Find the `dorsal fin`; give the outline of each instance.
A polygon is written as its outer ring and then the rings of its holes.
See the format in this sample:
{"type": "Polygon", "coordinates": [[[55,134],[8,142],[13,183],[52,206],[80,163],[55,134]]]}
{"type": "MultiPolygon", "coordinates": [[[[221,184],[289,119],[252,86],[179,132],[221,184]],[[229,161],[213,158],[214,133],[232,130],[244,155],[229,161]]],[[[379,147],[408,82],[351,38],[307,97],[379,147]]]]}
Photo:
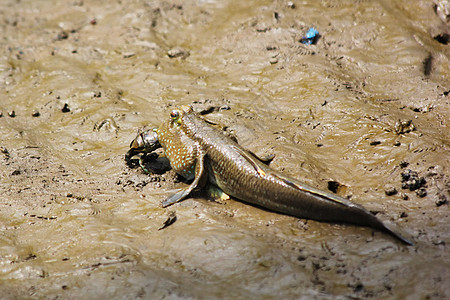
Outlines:
{"type": "MultiPolygon", "coordinates": [[[[298,190],[312,194],[328,200],[333,201],[342,205],[349,206],[356,206],[355,204],[347,200],[336,195],[331,194],[303,184],[294,181],[274,172],[271,172],[270,175],[282,181],[287,185],[298,190]]],[[[242,149],[233,145],[232,147],[253,166],[255,170],[259,175],[263,177],[267,176],[266,172],[262,169],[254,159],[242,149]]]]}
{"type": "Polygon", "coordinates": [[[357,206],[357,205],[344,198],[317,189],[297,182],[295,182],[279,174],[273,173],[272,172],[272,176],[277,178],[282,181],[289,186],[293,188],[295,188],[303,192],[306,192],[337,203],[347,206],[357,206]]]}
{"type": "Polygon", "coordinates": [[[256,161],[242,149],[234,145],[230,146],[234,149],[252,165],[257,173],[261,176],[266,176],[266,174],[264,170],[260,167],[258,165],[256,161]]]}

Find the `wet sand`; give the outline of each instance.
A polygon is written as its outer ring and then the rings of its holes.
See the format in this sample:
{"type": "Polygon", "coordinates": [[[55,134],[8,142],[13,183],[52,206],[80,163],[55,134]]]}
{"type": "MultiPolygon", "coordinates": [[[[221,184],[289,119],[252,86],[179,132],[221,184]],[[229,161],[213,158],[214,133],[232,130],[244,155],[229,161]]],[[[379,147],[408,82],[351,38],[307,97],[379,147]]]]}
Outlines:
{"type": "Polygon", "coordinates": [[[449,28],[445,18],[445,1],[290,1],[65,1],[4,1],[0,8],[0,135],[0,221],[0,299],[46,298],[245,299],[339,299],[372,298],[445,299],[450,297],[449,170],[449,132],[448,128],[450,80],[449,47],[444,41],[449,28]],[[409,247],[376,230],[344,224],[321,223],[277,214],[232,200],[212,201],[199,194],[164,210],[159,204],[176,189],[187,185],[172,171],[148,175],[135,165],[128,167],[123,158],[138,128],[158,126],[174,107],[189,103],[209,119],[226,126],[243,146],[257,153],[275,153],[271,166],[320,189],[329,189],[377,213],[381,219],[399,224],[417,243],[409,247]],[[321,33],[316,43],[308,46],[299,42],[311,26],[321,33]],[[159,231],[171,213],[177,216],[176,222],[159,231]]]}

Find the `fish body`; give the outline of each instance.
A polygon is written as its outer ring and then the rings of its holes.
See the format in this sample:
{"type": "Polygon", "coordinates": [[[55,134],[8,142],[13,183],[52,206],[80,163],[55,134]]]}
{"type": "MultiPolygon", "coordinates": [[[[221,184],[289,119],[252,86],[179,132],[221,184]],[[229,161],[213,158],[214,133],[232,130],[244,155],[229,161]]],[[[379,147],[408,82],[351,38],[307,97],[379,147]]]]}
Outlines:
{"type": "Polygon", "coordinates": [[[292,216],[330,222],[345,222],[375,228],[389,233],[407,244],[413,243],[383,222],[370,212],[361,206],[354,203],[349,200],[304,184],[269,167],[254,155],[240,146],[232,139],[206,122],[187,105],[178,110],[173,110],[170,117],[156,131],[161,146],[173,169],[179,174],[194,181],[189,187],[176,193],[163,202],[163,206],[167,206],[184,199],[194,188],[202,186],[207,180],[217,186],[227,194],[239,200],[274,211],[292,216]]]}

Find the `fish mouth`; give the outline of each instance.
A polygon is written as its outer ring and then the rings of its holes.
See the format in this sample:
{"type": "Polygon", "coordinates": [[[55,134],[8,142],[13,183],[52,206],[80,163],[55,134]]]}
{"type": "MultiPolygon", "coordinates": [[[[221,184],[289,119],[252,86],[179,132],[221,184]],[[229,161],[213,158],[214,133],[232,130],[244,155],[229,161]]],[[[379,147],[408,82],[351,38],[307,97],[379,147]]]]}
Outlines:
{"type": "Polygon", "coordinates": [[[139,132],[135,139],[130,143],[130,148],[125,155],[125,159],[127,163],[130,163],[133,156],[141,153],[145,154],[150,153],[161,147],[156,131],[154,130],[146,130],[142,132],[139,132]]]}

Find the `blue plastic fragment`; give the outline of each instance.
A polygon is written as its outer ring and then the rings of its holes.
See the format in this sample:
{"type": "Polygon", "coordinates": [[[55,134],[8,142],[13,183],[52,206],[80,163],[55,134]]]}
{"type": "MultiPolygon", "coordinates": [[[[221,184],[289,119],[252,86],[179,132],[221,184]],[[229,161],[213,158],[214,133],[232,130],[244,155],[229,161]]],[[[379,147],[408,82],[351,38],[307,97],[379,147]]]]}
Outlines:
{"type": "Polygon", "coordinates": [[[311,29],[310,27],[306,34],[306,38],[308,39],[312,39],[319,33],[315,28],[311,27],[311,29]]]}
{"type": "Polygon", "coordinates": [[[312,27],[310,28],[309,28],[305,36],[300,41],[301,43],[309,45],[314,44],[315,44],[320,36],[318,31],[314,28],[312,27]]]}

